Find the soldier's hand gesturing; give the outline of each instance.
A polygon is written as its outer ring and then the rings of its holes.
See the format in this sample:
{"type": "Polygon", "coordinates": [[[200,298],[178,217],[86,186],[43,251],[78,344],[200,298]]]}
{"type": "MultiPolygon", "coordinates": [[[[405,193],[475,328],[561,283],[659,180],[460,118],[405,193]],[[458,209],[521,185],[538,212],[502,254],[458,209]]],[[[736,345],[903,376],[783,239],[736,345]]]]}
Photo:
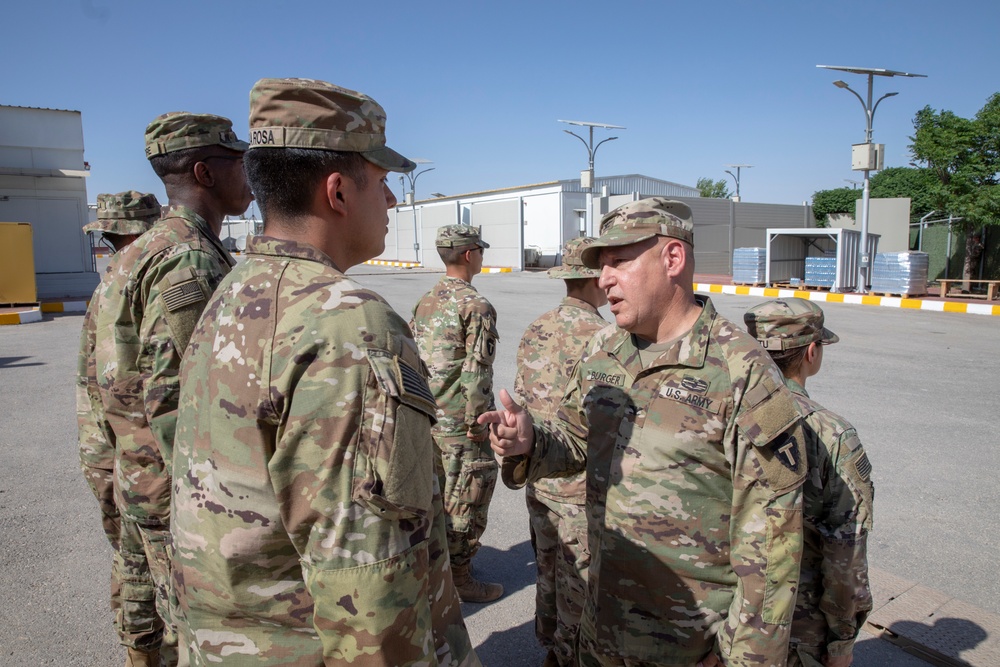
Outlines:
{"type": "Polygon", "coordinates": [[[490,424],[490,435],[491,447],[498,455],[505,456],[530,455],[534,447],[534,440],[533,421],[531,415],[521,406],[517,404],[506,390],[502,389],[500,393],[500,399],[504,409],[484,413],[477,418],[478,424],[490,424]]]}

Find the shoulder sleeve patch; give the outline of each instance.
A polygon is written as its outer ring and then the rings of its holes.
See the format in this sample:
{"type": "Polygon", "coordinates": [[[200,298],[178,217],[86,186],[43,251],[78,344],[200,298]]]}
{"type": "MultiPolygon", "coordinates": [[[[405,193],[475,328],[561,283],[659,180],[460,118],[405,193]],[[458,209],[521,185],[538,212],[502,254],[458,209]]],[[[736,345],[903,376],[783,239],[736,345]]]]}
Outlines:
{"type": "Polygon", "coordinates": [[[398,356],[388,351],[379,349],[367,349],[367,355],[379,387],[384,393],[397,399],[402,403],[428,416],[435,424],[437,406],[426,380],[420,372],[401,360],[398,356]]]}
{"type": "Polygon", "coordinates": [[[167,280],[171,285],[161,295],[167,311],[172,312],[189,305],[206,300],[208,296],[196,276],[194,271],[190,266],[167,275],[167,280]]]}
{"type": "Polygon", "coordinates": [[[497,344],[499,336],[496,330],[495,319],[489,315],[483,316],[483,322],[476,345],[475,354],[478,361],[485,365],[491,365],[495,362],[497,344]]]}
{"type": "Polygon", "coordinates": [[[744,400],[756,399],[737,417],[737,424],[741,432],[752,444],[769,485],[774,492],[780,494],[792,489],[803,482],[807,473],[805,435],[801,426],[801,420],[791,393],[766,377],[761,383],[745,396],[744,400]]]}

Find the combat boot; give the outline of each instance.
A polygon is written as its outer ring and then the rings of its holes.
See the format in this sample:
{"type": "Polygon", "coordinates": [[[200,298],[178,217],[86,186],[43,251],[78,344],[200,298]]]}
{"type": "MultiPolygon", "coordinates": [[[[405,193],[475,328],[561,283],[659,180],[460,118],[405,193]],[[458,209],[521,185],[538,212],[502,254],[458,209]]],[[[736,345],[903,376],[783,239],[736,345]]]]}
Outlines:
{"type": "Polygon", "coordinates": [[[460,598],[464,602],[472,602],[481,603],[494,601],[503,595],[503,588],[501,584],[482,582],[472,577],[468,564],[459,566],[452,566],[453,579],[460,598]]]}
{"type": "Polygon", "coordinates": [[[146,650],[128,648],[128,650],[125,667],[160,667],[160,662],[159,649],[155,648],[146,650]]]}

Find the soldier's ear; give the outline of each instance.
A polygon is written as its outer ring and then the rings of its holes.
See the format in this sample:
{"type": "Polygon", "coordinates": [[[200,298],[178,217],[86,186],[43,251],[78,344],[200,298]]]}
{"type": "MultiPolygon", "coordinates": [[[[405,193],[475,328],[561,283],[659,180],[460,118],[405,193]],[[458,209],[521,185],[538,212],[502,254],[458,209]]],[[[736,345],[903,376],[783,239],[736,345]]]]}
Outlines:
{"type": "Polygon", "coordinates": [[[347,212],[347,200],[345,197],[345,188],[347,179],[339,172],[333,172],[328,175],[324,181],[323,196],[327,205],[335,212],[344,216],[347,212]]]}
{"type": "Polygon", "coordinates": [[[666,242],[661,245],[660,252],[660,258],[666,274],[673,277],[681,275],[685,267],[686,259],[686,255],[683,241],[672,238],[667,238],[666,242]]]}

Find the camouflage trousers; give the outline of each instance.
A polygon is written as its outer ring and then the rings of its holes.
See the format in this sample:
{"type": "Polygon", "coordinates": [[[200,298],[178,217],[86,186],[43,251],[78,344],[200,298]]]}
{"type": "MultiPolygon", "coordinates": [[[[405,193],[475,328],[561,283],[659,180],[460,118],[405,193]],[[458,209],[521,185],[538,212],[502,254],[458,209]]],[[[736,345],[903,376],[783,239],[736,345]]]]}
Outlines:
{"type": "Polygon", "coordinates": [[[102,517],[102,526],[106,536],[113,549],[117,550],[121,528],[120,523],[120,514],[114,499],[114,474],[113,470],[88,465],[84,462],[82,466],[84,477],[98,502],[99,509],[102,517]]]}
{"type": "Polygon", "coordinates": [[[576,640],[587,589],[587,571],[590,561],[587,537],[587,518],[585,506],[550,498],[538,492],[530,484],[526,490],[526,502],[529,514],[531,539],[535,554],[537,570],[535,632],[539,643],[556,657],[560,667],[576,667],[576,640]]]}
{"type": "Polygon", "coordinates": [[[577,655],[579,667],[656,667],[657,663],[597,654],[597,643],[583,624],[577,638],[577,655]]]}
{"type": "Polygon", "coordinates": [[[801,644],[790,644],[787,667],[823,667],[822,659],[824,651],[821,647],[813,646],[808,646],[801,644]]]}
{"type": "Polygon", "coordinates": [[[171,619],[169,577],[170,568],[168,552],[169,532],[141,527],[127,518],[123,518],[119,551],[114,554],[113,579],[119,581],[121,604],[116,614],[116,623],[122,645],[141,650],[158,648],[165,665],[176,665],[176,636],[171,622],[165,619],[171,619]]]}
{"type": "Polygon", "coordinates": [[[435,465],[442,491],[450,559],[453,566],[468,564],[479,549],[481,537],[487,526],[488,507],[493,495],[497,480],[499,467],[487,440],[482,443],[473,443],[465,436],[444,436],[434,435],[439,457],[435,465]]]}

